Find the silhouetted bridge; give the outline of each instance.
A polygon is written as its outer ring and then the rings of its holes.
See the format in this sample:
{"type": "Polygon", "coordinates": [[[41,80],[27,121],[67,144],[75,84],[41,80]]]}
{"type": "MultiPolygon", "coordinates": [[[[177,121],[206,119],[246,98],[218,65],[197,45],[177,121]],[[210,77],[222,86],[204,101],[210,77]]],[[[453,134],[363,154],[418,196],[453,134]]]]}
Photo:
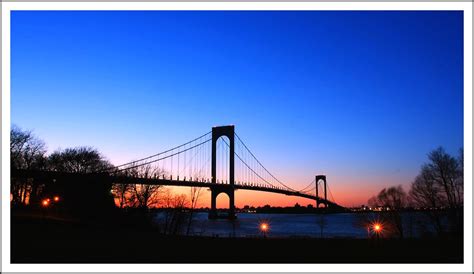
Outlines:
{"type": "Polygon", "coordinates": [[[222,193],[228,194],[229,204],[228,214],[223,217],[231,219],[235,217],[235,190],[239,189],[275,193],[306,198],[316,201],[316,207],[322,204],[326,207],[343,208],[334,201],[328,200],[328,192],[332,196],[327,183],[325,175],[318,175],[304,188],[297,191],[278,179],[264,167],[234,131],[234,126],[212,127],[212,131],[184,144],[157,154],[114,167],[83,174],[54,171],[44,171],[12,170],[12,177],[18,177],[33,178],[44,181],[67,180],[73,178],[77,180],[96,180],[116,184],[132,184],[178,186],[191,187],[202,187],[211,189],[211,208],[209,212],[209,218],[219,218],[216,205],[217,196],[222,193]]]}

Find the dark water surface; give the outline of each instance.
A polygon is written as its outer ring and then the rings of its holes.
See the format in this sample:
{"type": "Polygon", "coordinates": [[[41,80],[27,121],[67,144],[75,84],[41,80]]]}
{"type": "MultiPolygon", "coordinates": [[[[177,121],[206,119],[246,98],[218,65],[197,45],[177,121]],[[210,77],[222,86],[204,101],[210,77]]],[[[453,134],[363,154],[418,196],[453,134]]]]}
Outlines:
{"type": "MultiPolygon", "coordinates": [[[[324,223],[322,235],[325,238],[365,238],[368,236],[367,225],[370,221],[374,222],[377,218],[375,213],[366,215],[353,213],[348,213],[326,214],[322,217],[317,214],[269,214],[247,213],[238,213],[236,221],[231,221],[223,219],[215,220],[209,220],[207,212],[199,212],[194,215],[191,234],[194,235],[228,237],[262,237],[264,236],[260,229],[260,223],[268,223],[269,229],[265,236],[270,237],[321,237],[321,228],[320,224],[324,223]]],[[[419,212],[411,212],[407,213],[402,213],[402,218],[406,237],[419,237],[421,232],[420,228],[424,225],[423,231],[430,230],[429,223],[425,215],[419,212]]],[[[158,215],[156,220],[160,220],[160,215],[158,215]]]]}

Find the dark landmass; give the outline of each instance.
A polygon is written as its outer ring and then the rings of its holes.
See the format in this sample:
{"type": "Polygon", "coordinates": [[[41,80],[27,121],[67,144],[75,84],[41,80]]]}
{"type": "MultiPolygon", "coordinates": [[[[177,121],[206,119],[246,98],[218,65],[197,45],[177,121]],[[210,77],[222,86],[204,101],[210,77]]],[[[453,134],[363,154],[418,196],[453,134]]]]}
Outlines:
{"type": "MultiPolygon", "coordinates": [[[[236,208],[236,213],[258,213],[281,214],[308,214],[331,213],[336,213],[353,212],[347,209],[337,208],[327,208],[321,207],[323,208],[307,207],[298,206],[290,207],[276,207],[264,206],[262,207],[252,207],[236,208]]],[[[168,210],[172,210],[174,209],[158,208],[149,209],[150,212],[160,212],[168,210]]],[[[200,208],[198,209],[194,209],[195,212],[209,212],[209,208],[200,208]]],[[[218,209],[218,212],[226,213],[228,209],[218,209]]],[[[189,211],[193,209],[184,208],[185,211],[189,211]]]]}
{"type": "Polygon", "coordinates": [[[11,226],[11,263],[18,263],[463,263],[463,237],[410,239],[349,239],[337,238],[325,239],[303,238],[224,238],[169,236],[162,236],[149,226],[131,223],[113,224],[89,224],[79,221],[37,216],[19,215],[13,214],[11,226]]]}
{"type": "Polygon", "coordinates": [[[297,203],[293,206],[281,207],[275,207],[267,205],[261,207],[245,206],[241,209],[236,210],[239,212],[260,213],[285,214],[299,214],[322,213],[335,213],[350,212],[350,210],[344,208],[336,207],[332,208],[332,207],[325,208],[325,207],[316,208],[311,203],[306,206],[302,206],[297,203]]]}

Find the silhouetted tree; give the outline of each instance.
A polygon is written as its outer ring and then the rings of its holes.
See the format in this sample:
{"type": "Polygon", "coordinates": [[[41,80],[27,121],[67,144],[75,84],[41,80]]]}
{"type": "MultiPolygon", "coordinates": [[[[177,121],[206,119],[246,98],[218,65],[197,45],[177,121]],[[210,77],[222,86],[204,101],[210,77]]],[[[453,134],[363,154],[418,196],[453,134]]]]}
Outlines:
{"type": "Polygon", "coordinates": [[[186,217],[185,209],[187,204],[187,200],[186,195],[182,194],[178,195],[175,195],[173,199],[173,213],[174,211],[173,218],[171,234],[176,235],[182,230],[180,229],[184,228],[186,217]]]}
{"type": "MultiPolygon", "coordinates": [[[[160,200],[160,195],[161,185],[134,184],[132,184],[131,189],[131,199],[132,203],[131,206],[139,208],[144,209],[155,207],[159,204],[160,200]]],[[[156,178],[160,177],[163,171],[158,168],[151,165],[145,165],[134,168],[129,174],[137,178],[156,178]]]]}
{"type": "Polygon", "coordinates": [[[452,230],[459,232],[462,228],[463,187],[463,149],[460,150],[460,155],[456,158],[450,155],[441,147],[439,147],[428,154],[429,162],[423,165],[419,174],[412,184],[410,192],[410,197],[414,205],[421,208],[430,209],[427,213],[432,221],[435,228],[438,233],[442,233],[443,229],[441,219],[441,213],[438,209],[447,209],[449,222],[452,230]]]}
{"type": "Polygon", "coordinates": [[[156,185],[134,184],[132,186],[132,196],[131,200],[133,201],[133,206],[138,208],[147,209],[158,205],[159,201],[159,191],[162,186],[156,185]]]}
{"type": "Polygon", "coordinates": [[[414,206],[424,209],[428,209],[425,212],[432,222],[435,230],[439,235],[444,232],[441,219],[442,215],[438,209],[446,205],[446,200],[442,193],[442,189],[441,185],[437,184],[428,167],[424,165],[419,175],[415,179],[411,186],[410,192],[409,193],[411,201],[414,206]]]}
{"type": "MultiPolygon", "coordinates": [[[[99,218],[100,214],[105,214],[114,210],[114,198],[111,192],[112,183],[102,181],[99,177],[81,178],[81,176],[72,176],[65,180],[59,180],[52,184],[47,185],[45,189],[45,194],[50,195],[57,194],[63,197],[62,206],[70,211],[70,213],[84,218],[99,218]]],[[[50,171],[82,174],[98,172],[106,168],[112,167],[108,160],[95,149],[90,147],[77,147],[75,148],[67,148],[63,150],[58,150],[49,155],[48,160],[48,168],[50,171]]]]}
{"type": "Polygon", "coordinates": [[[53,171],[76,173],[89,173],[101,171],[101,170],[113,167],[96,149],[89,147],[77,147],[75,148],[68,148],[64,150],[59,150],[52,153],[48,158],[49,169],[53,171]]]}
{"type": "MultiPolygon", "coordinates": [[[[25,131],[14,125],[12,125],[10,135],[11,169],[15,169],[38,170],[46,168],[46,159],[45,155],[46,151],[46,146],[44,142],[33,135],[31,131],[25,131]]],[[[39,190],[39,184],[31,179],[22,179],[12,178],[11,183],[12,204],[14,205],[30,203],[35,203],[39,190]]]]}
{"type": "Polygon", "coordinates": [[[383,207],[383,211],[381,211],[382,218],[390,223],[395,229],[398,235],[402,238],[404,237],[403,225],[400,213],[401,210],[406,207],[407,203],[407,195],[401,186],[397,186],[395,187],[390,187],[379,192],[377,196],[372,198],[368,200],[369,205],[375,207],[379,206],[383,207]]]}
{"type": "Polygon", "coordinates": [[[119,208],[123,208],[128,205],[129,205],[131,201],[131,197],[133,189],[133,185],[131,184],[113,184],[112,188],[112,192],[114,196],[114,198],[118,200],[118,202],[119,208]]]}
{"type": "Polygon", "coordinates": [[[368,203],[367,201],[368,204],[371,208],[379,206],[378,203],[377,197],[375,196],[371,196],[373,197],[369,198],[368,203]]]}
{"type": "Polygon", "coordinates": [[[182,230],[184,223],[186,215],[184,211],[187,204],[186,199],[187,201],[186,195],[183,194],[179,195],[175,195],[169,190],[171,189],[166,189],[163,196],[163,206],[165,210],[164,222],[162,230],[164,234],[169,234],[176,235],[182,230]]]}
{"type": "MultiPolygon", "coordinates": [[[[81,178],[80,176],[72,176],[67,179],[61,178],[54,179],[53,183],[35,181],[31,178],[23,179],[12,178],[11,190],[12,204],[25,204],[28,200],[31,205],[39,205],[38,198],[43,197],[51,198],[52,194],[61,196],[61,206],[72,213],[84,216],[87,215],[92,215],[91,212],[107,211],[113,208],[113,198],[110,192],[112,185],[108,182],[101,181],[100,176],[96,177],[81,178]]],[[[89,147],[84,147],[70,148],[63,150],[59,150],[46,157],[46,147],[44,142],[35,137],[30,131],[24,131],[15,126],[12,126],[10,147],[11,151],[11,165],[12,169],[32,170],[45,170],[75,173],[90,173],[113,167],[97,150],[89,147]]]]}
{"type": "Polygon", "coordinates": [[[44,142],[33,135],[31,131],[25,131],[14,125],[13,125],[11,130],[10,139],[11,165],[11,169],[44,169],[46,161],[45,160],[46,146],[44,142]]]}
{"type": "Polygon", "coordinates": [[[442,186],[449,208],[456,208],[462,205],[463,201],[462,191],[463,187],[462,173],[459,161],[454,157],[446,153],[442,146],[428,154],[430,162],[426,166],[431,175],[437,184],[442,186]]]}
{"type": "Polygon", "coordinates": [[[186,235],[189,235],[193,220],[194,215],[194,211],[196,207],[201,194],[201,187],[191,187],[190,194],[190,210],[188,223],[187,228],[186,235]]]}

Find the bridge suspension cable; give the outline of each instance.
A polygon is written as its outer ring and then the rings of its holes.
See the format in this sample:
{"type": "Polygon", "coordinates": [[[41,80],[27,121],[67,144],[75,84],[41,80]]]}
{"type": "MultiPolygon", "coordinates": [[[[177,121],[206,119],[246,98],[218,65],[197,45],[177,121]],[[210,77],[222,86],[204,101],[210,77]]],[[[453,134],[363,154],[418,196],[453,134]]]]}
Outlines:
{"type": "Polygon", "coordinates": [[[314,182],[315,184],[315,179],[313,179],[310,184],[303,188],[298,191],[301,192],[307,192],[311,190],[313,190],[316,188],[314,187],[309,190],[306,189],[313,185],[314,182]]]}
{"type": "MultiPolygon", "coordinates": [[[[256,176],[264,182],[270,186],[268,187],[275,188],[277,187],[264,178],[249,165],[238,153],[234,151],[235,156],[237,157],[244,166],[248,168],[251,173],[256,176]]],[[[226,142],[228,141],[223,140],[223,141],[229,149],[230,147],[230,145],[226,142]]],[[[249,183],[255,183],[254,180],[255,179],[251,179],[252,182],[246,182],[249,183]]]]}
{"type": "MultiPolygon", "coordinates": [[[[204,180],[209,181],[210,176],[210,172],[202,172],[205,164],[202,163],[210,158],[210,146],[206,146],[211,140],[210,131],[190,141],[162,152],[117,166],[112,169],[108,169],[108,172],[114,174],[131,170],[133,176],[145,176],[161,177],[170,179],[180,180],[180,175],[182,180],[190,180],[193,178],[200,181],[204,180]],[[151,172],[144,170],[143,168],[148,170],[148,166],[153,169],[151,172]],[[140,170],[136,168],[144,167],[140,170]]],[[[206,171],[210,169],[204,169],[206,171]]]]}
{"type": "MultiPolygon", "coordinates": [[[[212,140],[211,131],[183,144],[161,152],[136,160],[113,167],[101,170],[100,172],[108,171],[114,174],[134,169],[156,163],[154,176],[165,177],[165,172],[167,178],[177,180],[196,179],[209,181],[210,177],[210,168],[208,164],[211,158],[211,147],[206,145],[212,140]],[[205,171],[203,176],[203,168],[205,171]]],[[[236,168],[234,172],[234,183],[254,187],[269,188],[301,193],[307,195],[314,195],[314,190],[319,186],[314,178],[307,186],[299,190],[292,188],[280,180],[266,168],[244,142],[236,132],[235,137],[234,154],[238,160],[233,164],[236,168]]],[[[227,183],[230,175],[230,163],[229,159],[230,145],[224,137],[217,140],[217,146],[216,159],[219,164],[217,167],[216,183],[227,183]]],[[[328,186],[329,195],[334,199],[328,186]]]]}
{"type": "Polygon", "coordinates": [[[183,150],[177,152],[170,155],[165,156],[161,158],[156,159],[142,163],[121,169],[119,169],[116,171],[113,172],[117,172],[124,171],[130,169],[135,168],[153,163],[166,159],[167,159],[185,152],[204,144],[211,141],[211,139],[209,139],[207,140],[202,142],[198,144],[183,150]]]}
{"type": "Polygon", "coordinates": [[[310,195],[314,195],[314,193],[316,188],[315,186],[310,189],[304,191],[300,191],[300,193],[304,193],[310,195]]]}
{"type": "Polygon", "coordinates": [[[332,194],[331,190],[330,189],[328,184],[327,187],[329,193],[331,197],[331,200],[329,200],[333,202],[336,203],[336,201],[333,195],[332,194]]]}
{"type": "Polygon", "coordinates": [[[170,152],[185,146],[202,138],[206,136],[211,134],[211,131],[210,131],[192,140],[180,145],[167,150],[162,152],[145,157],[140,159],[125,163],[120,165],[107,168],[96,171],[97,172],[105,172],[109,170],[118,169],[122,168],[120,167],[131,165],[159,156],[170,152]]]}
{"type": "MultiPolygon", "coordinates": [[[[240,137],[239,137],[237,133],[235,133],[235,135],[239,141],[247,151],[256,162],[257,164],[257,168],[258,168],[264,171],[272,178],[278,183],[283,186],[287,189],[292,191],[296,191],[296,190],[288,186],[282,182],[277,178],[266,168],[263,165],[250,150],[240,137]]],[[[265,181],[270,184],[266,179],[265,181]]],[[[259,176],[260,178],[263,176],[259,176]]],[[[254,173],[256,173],[255,170],[254,173]]]]}

